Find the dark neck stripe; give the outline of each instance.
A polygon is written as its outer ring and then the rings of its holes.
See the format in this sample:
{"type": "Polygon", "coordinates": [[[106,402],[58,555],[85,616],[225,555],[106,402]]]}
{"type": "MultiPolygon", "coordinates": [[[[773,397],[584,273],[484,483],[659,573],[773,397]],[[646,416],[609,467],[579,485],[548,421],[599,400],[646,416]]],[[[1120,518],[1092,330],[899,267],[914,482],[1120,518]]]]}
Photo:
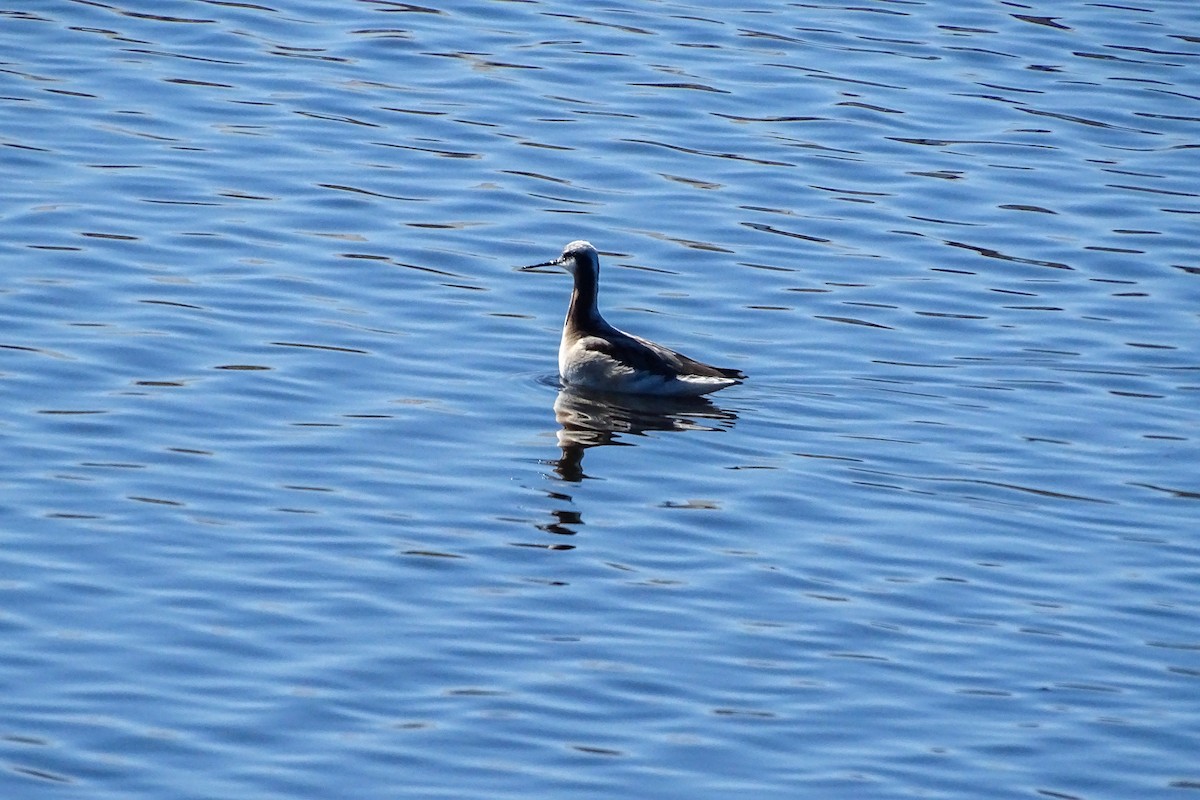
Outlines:
{"type": "Polygon", "coordinates": [[[598,272],[592,265],[576,264],[573,290],[567,316],[568,323],[577,329],[585,329],[600,318],[597,307],[598,289],[598,272]]]}

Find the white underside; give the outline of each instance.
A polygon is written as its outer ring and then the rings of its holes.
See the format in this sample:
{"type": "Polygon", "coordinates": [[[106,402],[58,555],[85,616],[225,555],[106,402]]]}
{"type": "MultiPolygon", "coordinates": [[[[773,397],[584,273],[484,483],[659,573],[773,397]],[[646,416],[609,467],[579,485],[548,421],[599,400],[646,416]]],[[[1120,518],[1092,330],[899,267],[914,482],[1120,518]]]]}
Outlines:
{"type": "Polygon", "coordinates": [[[603,353],[588,349],[577,341],[573,346],[563,342],[559,354],[559,376],[565,384],[595,391],[666,396],[700,396],[732,385],[738,382],[730,378],[686,375],[665,376],[657,373],[639,372],[603,353]]]}

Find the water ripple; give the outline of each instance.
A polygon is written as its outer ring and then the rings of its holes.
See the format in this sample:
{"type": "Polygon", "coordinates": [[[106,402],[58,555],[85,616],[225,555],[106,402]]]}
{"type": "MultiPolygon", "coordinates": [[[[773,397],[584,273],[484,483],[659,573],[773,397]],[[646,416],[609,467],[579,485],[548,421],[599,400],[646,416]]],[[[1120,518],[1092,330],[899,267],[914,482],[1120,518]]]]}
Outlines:
{"type": "Polygon", "coordinates": [[[101,797],[335,795],[347,773],[366,794],[394,793],[399,765],[408,794],[454,797],[912,795],[1027,797],[1149,796],[1192,786],[1196,636],[1197,360],[1197,41],[1183,7],[1066,3],[1050,9],[916,4],[572,7],[554,2],[433,6],[376,0],[347,5],[81,3],[0,11],[0,154],[4,175],[0,352],[4,635],[0,794],[16,796],[69,784],[101,797]],[[605,252],[604,310],[615,324],[753,375],[709,402],[667,405],[559,392],[554,363],[570,278],[514,272],[584,237],[605,252]]]}

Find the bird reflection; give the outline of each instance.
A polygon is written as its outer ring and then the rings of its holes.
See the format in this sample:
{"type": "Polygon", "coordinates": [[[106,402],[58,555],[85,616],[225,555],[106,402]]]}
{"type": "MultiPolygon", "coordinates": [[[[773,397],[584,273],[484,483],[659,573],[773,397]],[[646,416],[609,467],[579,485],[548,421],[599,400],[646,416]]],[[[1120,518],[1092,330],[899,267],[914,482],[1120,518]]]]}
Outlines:
{"type": "Polygon", "coordinates": [[[554,404],[556,418],[561,427],[557,436],[562,456],[554,462],[555,471],[562,480],[577,483],[588,477],[583,470],[583,453],[588,448],[605,445],[630,445],[620,439],[620,434],[641,435],[649,431],[717,430],[730,427],[738,417],[734,412],[721,409],[708,399],[701,397],[672,397],[587,393],[565,387],[560,391],[554,404]]]}
{"type": "MultiPolygon", "coordinates": [[[[651,431],[721,430],[732,427],[738,416],[734,412],[721,409],[705,397],[671,397],[618,394],[600,394],[572,388],[562,388],[556,398],[553,409],[561,429],[556,433],[561,457],[547,461],[562,482],[578,484],[588,477],[583,470],[583,455],[588,448],[606,445],[630,446],[635,443],[627,439],[651,431]]],[[[564,487],[546,492],[549,498],[562,504],[550,511],[550,521],[534,524],[539,531],[554,535],[552,544],[545,541],[521,543],[521,546],[559,550],[575,549],[563,539],[575,535],[585,523],[581,512],[575,508],[573,495],[564,487]]]]}

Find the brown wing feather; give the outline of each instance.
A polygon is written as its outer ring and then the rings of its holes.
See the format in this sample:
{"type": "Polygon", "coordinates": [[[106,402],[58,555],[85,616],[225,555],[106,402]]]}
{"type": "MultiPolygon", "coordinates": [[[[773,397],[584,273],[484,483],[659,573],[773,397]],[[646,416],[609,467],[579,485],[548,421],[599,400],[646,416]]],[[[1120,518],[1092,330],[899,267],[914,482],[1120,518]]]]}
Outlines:
{"type": "Polygon", "coordinates": [[[725,378],[740,380],[746,377],[740,370],[716,367],[698,361],[650,341],[615,330],[606,337],[589,337],[587,348],[600,352],[637,371],[661,375],[666,378],[684,375],[725,378]]]}

